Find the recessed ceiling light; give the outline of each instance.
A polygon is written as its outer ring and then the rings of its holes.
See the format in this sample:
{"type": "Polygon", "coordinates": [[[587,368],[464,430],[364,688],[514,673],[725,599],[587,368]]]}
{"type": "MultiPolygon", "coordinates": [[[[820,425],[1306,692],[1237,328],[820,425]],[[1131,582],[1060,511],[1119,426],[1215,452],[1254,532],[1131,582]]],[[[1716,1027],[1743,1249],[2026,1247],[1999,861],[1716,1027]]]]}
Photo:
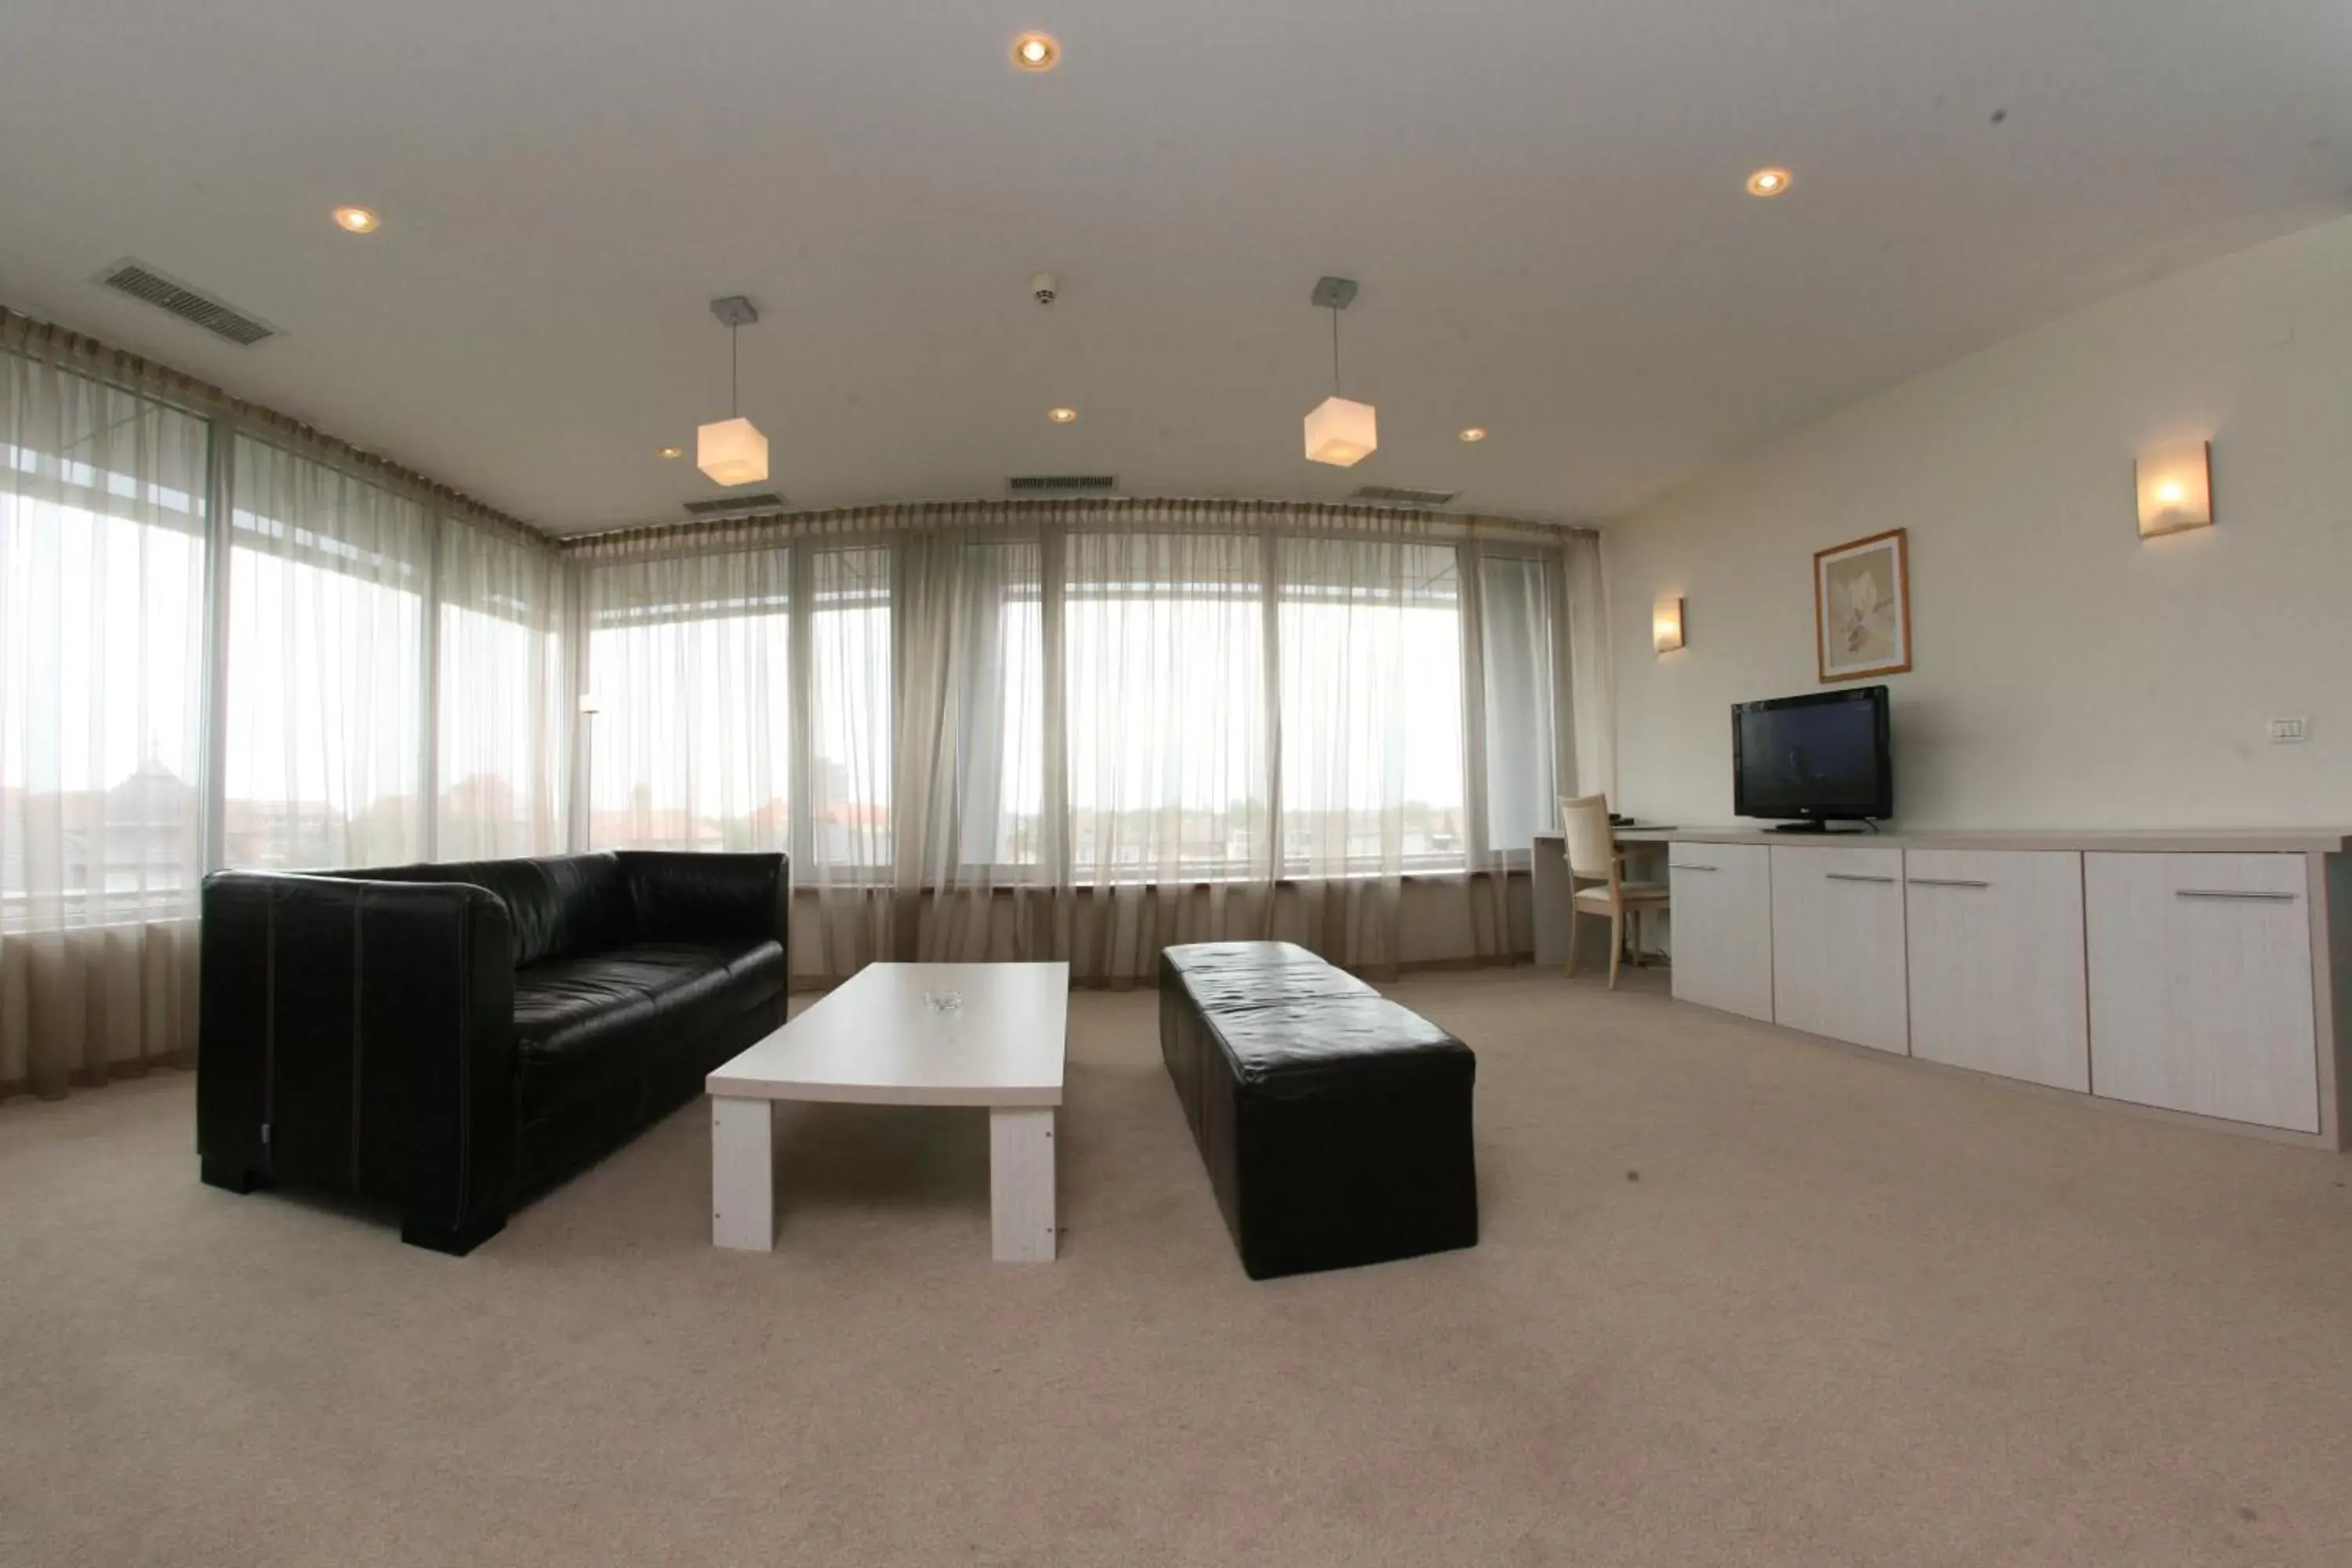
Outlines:
{"type": "Polygon", "coordinates": [[[658,456],[666,459],[677,459],[684,456],[684,448],[677,445],[668,445],[658,448],[658,456]]]}
{"type": "Polygon", "coordinates": [[[1074,422],[1077,416],[1076,410],[1067,406],[1055,406],[1048,410],[1047,416],[1054,423],[1066,425],[1074,422]]]}
{"type": "Polygon", "coordinates": [[[1748,178],[1747,188],[1753,195],[1763,197],[1772,197],[1784,194],[1791,183],[1791,176],[1786,169],[1776,167],[1767,167],[1756,171],[1748,178]]]}
{"type": "Polygon", "coordinates": [[[1041,32],[1028,32],[1015,40],[1013,49],[1013,63],[1020,68],[1034,72],[1041,72],[1051,69],[1059,60],[1059,45],[1051,36],[1041,32]]]}
{"type": "Polygon", "coordinates": [[[1458,439],[1463,442],[1474,444],[1486,440],[1488,433],[1485,427],[1472,426],[1462,429],[1458,434],[1458,439]]]}
{"type": "Polygon", "coordinates": [[[338,225],[349,232],[364,235],[374,232],[381,225],[377,215],[370,209],[359,206],[341,206],[334,210],[333,216],[338,225]]]}

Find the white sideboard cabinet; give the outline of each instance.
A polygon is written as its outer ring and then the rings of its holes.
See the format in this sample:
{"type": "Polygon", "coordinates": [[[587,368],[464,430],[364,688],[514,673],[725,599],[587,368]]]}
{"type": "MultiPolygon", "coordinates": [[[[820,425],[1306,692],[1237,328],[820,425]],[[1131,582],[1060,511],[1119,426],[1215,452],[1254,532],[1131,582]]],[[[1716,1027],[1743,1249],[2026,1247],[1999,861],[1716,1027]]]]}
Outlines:
{"type": "Polygon", "coordinates": [[[2092,1089],[2086,998],[2083,857],[2072,851],[1912,849],[1904,852],[1911,1049],[1915,1057],[2082,1093],[2092,1089]]]}
{"type": "Polygon", "coordinates": [[[1903,852],[1895,847],[1774,847],[1770,849],[1775,1020],[1784,1026],[1901,1055],[1909,1049],[1906,973],[1903,852]]]}
{"type": "MultiPolygon", "coordinates": [[[[1828,839],[1745,828],[1620,831],[1639,875],[1655,878],[1660,856],[1671,886],[1672,990],[1676,999],[1919,1059],[2236,1130],[2343,1149],[2352,1054],[2352,837],[2339,831],[1895,832],[1828,839]]],[[[1566,924],[1565,897],[1547,897],[1540,858],[1559,855],[1557,837],[1538,836],[1538,951],[1566,924]]]]}
{"type": "Polygon", "coordinates": [[[2320,1129],[2310,884],[2306,857],[2283,854],[2106,854],[2085,856],[2091,1059],[2095,1091],[2114,1099],[2315,1134],[2320,1129]]]}
{"type": "Polygon", "coordinates": [[[1674,927],[1673,993],[1680,999],[1769,1022],[1774,1017],[1773,918],[1769,850],[1759,845],[1675,844],[1667,856],[1674,927]]]}

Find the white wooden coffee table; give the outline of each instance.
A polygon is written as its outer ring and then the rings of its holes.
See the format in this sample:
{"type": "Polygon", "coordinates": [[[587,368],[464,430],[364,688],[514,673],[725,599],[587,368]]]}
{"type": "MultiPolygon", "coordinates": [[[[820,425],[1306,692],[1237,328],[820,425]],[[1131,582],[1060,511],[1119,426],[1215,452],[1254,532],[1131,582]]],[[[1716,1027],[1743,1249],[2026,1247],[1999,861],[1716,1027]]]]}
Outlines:
{"type": "Polygon", "coordinates": [[[713,1241],[719,1247],[773,1250],[772,1110],[777,1100],[985,1108],[990,1110],[993,1256],[997,1261],[1051,1261],[1056,1251],[1055,1118],[1063,1098],[1069,982],[1067,963],[875,963],[707,1077],[712,1110],[713,1241]],[[935,1008],[929,998],[949,995],[961,999],[952,1009],[935,1008]]]}

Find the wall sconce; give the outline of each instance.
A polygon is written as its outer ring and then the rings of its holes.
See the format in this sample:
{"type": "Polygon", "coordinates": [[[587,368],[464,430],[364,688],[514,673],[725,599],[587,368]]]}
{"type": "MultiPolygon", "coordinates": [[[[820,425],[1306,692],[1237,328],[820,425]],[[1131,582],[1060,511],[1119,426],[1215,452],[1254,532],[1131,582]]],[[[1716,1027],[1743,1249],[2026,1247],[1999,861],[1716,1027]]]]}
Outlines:
{"type": "Polygon", "coordinates": [[[1654,644],[1655,650],[1661,654],[1685,647],[1684,612],[1685,600],[1680,596],[1670,595],[1659,598],[1654,605],[1654,644]]]}
{"type": "Polygon", "coordinates": [[[2210,442],[2189,442],[2143,451],[2136,462],[2138,528],[2141,538],[2151,538],[2212,524],[2210,442]]]}

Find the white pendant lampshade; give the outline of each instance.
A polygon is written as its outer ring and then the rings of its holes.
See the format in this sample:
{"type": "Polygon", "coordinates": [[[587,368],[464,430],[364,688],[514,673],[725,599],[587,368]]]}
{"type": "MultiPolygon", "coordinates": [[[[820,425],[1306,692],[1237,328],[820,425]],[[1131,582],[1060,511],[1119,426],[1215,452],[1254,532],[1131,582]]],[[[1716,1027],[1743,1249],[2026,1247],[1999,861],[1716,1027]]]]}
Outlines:
{"type": "Polygon", "coordinates": [[[1304,450],[1307,460],[1349,468],[1377,449],[1377,413],[1372,405],[1340,396],[1339,315],[1354,299],[1359,287],[1353,279],[1329,276],[1318,279],[1311,296],[1313,305],[1331,311],[1333,394],[1316,406],[1304,419],[1304,450]]]}
{"type": "Polygon", "coordinates": [[[1305,455],[1310,460],[1344,468],[1352,466],[1378,448],[1376,412],[1372,405],[1334,395],[1328,397],[1306,416],[1304,423],[1305,455]]]}
{"type": "Polygon", "coordinates": [[[729,329],[730,355],[730,418],[698,426],[697,466],[714,483],[727,488],[765,481],[769,476],[769,442],[762,433],[740,412],[740,363],[736,349],[738,328],[759,321],[759,310],[746,296],[729,296],[710,301],[711,314],[729,329]]]}
{"type": "Polygon", "coordinates": [[[730,487],[762,482],[769,477],[769,441],[748,418],[739,416],[698,426],[697,465],[715,484],[730,487]]]}

